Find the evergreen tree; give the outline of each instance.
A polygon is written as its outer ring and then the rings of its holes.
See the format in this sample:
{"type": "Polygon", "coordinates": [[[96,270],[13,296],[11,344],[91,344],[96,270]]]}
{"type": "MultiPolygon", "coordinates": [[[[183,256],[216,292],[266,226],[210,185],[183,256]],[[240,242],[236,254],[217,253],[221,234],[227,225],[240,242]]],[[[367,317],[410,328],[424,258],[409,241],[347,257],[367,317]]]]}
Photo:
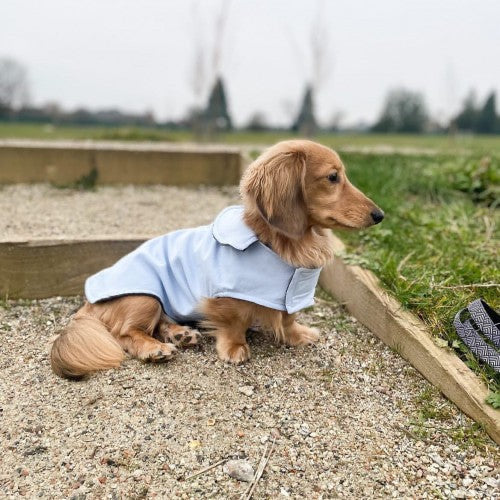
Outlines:
{"type": "Polygon", "coordinates": [[[476,131],[479,133],[491,134],[497,132],[497,127],[498,119],[496,113],[496,97],[495,92],[492,92],[487,98],[483,107],[478,114],[477,120],[476,131]]]}
{"type": "Polygon", "coordinates": [[[312,88],[309,84],[306,88],[299,113],[291,128],[292,131],[308,136],[313,135],[318,128],[314,113],[313,92],[312,88]]]}
{"type": "Polygon", "coordinates": [[[221,77],[218,77],[210,94],[207,106],[203,114],[203,121],[206,128],[210,131],[226,131],[232,129],[232,121],[228,111],[226,95],[223,81],[221,77]]]}

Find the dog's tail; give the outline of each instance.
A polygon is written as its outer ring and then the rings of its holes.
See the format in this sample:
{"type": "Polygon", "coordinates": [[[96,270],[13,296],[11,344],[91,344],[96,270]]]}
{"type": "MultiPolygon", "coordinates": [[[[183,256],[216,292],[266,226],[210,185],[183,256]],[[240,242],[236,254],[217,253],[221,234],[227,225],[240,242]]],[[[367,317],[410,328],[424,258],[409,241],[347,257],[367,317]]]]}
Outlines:
{"type": "Polygon", "coordinates": [[[111,335],[104,324],[96,318],[91,316],[81,316],[72,319],[70,323],[61,331],[52,344],[50,358],[52,369],[60,377],[72,379],[80,379],[91,372],[118,367],[124,359],[124,352],[118,343],[111,335]]]}

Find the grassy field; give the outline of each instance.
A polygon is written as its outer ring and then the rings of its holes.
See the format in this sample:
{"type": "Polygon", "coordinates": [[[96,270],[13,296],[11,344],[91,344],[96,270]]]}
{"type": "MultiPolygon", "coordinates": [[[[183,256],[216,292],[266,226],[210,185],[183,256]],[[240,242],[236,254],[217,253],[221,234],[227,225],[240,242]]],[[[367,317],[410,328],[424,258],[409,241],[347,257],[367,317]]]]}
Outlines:
{"type": "Polygon", "coordinates": [[[385,287],[407,308],[413,311],[425,322],[441,344],[451,346],[469,366],[481,375],[500,404],[500,376],[487,366],[481,366],[459,339],[452,326],[453,316],[475,298],[482,297],[497,310],[500,306],[499,225],[500,179],[500,157],[434,155],[429,156],[345,154],[343,157],[353,182],[369,195],[386,211],[387,217],[381,225],[358,233],[343,232],[339,234],[349,245],[348,259],[374,271],[381,279],[385,287]]]}
{"type": "MultiPolygon", "coordinates": [[[[367,134],[319,134],[315,139],[336,149],[362,148],[377,148],[381,151],[385,148],[408,149],[413,150],[417,149],[429,151],[453,153],[471,151],[482,153],[500,153],[500,136],[443,135],[367,134]]],[[[185,131],[172,131],[155,128],[72,126],[55,127],[51,125],[17,124],[0,123],[0,138],[65,139],[77,139],[139,141],[162,141],[177,142],[196,141],[197,139],[192,133],[185,131]]],[[[262,133],[241,131],[228,134],[221,134],[211,139],[213,142],[256,145],[269,144],[294,136],[287,132],[268,132],[262,133]]]]}

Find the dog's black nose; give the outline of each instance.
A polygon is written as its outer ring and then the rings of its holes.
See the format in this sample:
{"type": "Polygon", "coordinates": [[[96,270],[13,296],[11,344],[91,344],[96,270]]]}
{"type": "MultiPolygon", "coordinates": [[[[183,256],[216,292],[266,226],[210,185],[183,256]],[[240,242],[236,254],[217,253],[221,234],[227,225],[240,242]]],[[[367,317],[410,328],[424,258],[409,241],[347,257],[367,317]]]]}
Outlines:
{"type": "Polygon", "coordinates": [[[371,214],[370,214],[375,224],[377,224],[381,222],[384,218],[384,212],[381,210],[377,210],[379,209],[372,211],[371,214]]]}

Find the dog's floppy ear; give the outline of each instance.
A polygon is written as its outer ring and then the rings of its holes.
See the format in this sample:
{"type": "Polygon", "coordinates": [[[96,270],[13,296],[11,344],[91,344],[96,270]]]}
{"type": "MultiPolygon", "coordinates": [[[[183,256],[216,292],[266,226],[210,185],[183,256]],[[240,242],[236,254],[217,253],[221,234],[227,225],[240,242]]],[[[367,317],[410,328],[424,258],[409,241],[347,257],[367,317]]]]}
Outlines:
{"type": "Polygon", "coordinates": [[[270,151],[250,165],[243,179],[242,186],[243,194],[251,198],[255,203],[263,218],[272,226],[289,237],[296,238],[303,236],[307,228],[307,210],[304,195],[305,161],[305,154],[300,151],[281,151],[274,154],[270,151]]]}

